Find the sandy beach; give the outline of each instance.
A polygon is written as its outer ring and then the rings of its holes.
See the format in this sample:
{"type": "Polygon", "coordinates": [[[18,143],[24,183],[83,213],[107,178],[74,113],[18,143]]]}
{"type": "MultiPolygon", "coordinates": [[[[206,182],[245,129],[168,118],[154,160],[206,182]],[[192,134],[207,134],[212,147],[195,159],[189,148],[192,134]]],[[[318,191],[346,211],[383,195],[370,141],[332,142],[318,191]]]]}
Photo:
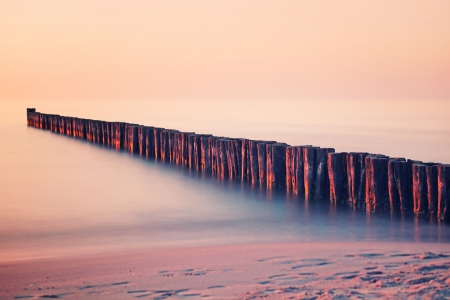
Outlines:
{"type": "Polygon", "coordinates": [[[128,299],[137,298],[160,299],[261,299],[356,299],[373,298],[396,299],[446,299],[450,297],[450,249],[447,244],[415,243],[380,243],[357,242],[353,243],[309,243],[219,246],[133,251],[86,256],[28,261],[2,262],[0,269],[1,286],[0,299],[38,299],[42,298],[89,299],[128,299]]]}

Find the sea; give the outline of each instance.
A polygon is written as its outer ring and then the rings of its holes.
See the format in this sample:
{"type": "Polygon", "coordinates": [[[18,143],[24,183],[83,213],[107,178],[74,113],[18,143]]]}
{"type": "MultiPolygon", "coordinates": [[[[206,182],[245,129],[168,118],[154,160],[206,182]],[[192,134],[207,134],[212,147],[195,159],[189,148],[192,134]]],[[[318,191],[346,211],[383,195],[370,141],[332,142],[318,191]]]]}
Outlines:
{"type": "Polygon", "coordinates": [[[26,126],[26,108],[35,108],[40,112],[108,121],[119,121],[219,136],[283,142],[292,145],[310,145],[335,148],[336,152],[351,151],[376,153],[431,162],[450,163],[450,100],[265,100],[237,99],[201,100],[74,100],[0,100],[0,261],[20,261],[143,249],[245,244],[370,241],[450,243],[450,226],[429,220],[396,219],[386,215],[367,215],[365,211],[355,211],[348,207],[334,207],[327,201],[309,201],[281,190],[267,191],[239,181],[224,180],[183,167],[142,157],[74,138],[26,126]]]}

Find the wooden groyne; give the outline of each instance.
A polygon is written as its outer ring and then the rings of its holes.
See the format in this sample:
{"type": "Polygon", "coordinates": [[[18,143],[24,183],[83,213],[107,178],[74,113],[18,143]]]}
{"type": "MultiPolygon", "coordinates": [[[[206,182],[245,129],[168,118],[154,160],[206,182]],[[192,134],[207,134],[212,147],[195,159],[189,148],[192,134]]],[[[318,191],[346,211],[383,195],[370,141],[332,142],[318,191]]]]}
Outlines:
{"type": "Polygon", "coordinates": [[[328,200],[337,205],[347,205],[356,210],[365,210],[369,213],[389,213],[393,216],[412,216],[447,222],[450,222],[450,164],[429,163],[401,158],[391,158],[385,155],[354,152],[335,153],[334,148],[322,148],[309,145],[293,146],[273,141],[267,141],[218,137],[210,135],[120,122],[110,122],[40,113],[33,108],[27,108],[27,125],[70,136],[136,154],[148,159],[154,159],[184,166],[191,169],[210,174],[219,178],[248,182],[253,185],[268,189],[284,189],[309,201],[321,201],[328,200]]]}

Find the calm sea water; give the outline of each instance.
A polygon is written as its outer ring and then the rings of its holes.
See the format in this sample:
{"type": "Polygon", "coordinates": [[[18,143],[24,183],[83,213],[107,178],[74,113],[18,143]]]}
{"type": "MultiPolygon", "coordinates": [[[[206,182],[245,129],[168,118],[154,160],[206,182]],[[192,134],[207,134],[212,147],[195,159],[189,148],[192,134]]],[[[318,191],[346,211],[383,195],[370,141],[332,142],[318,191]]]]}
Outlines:
{"type": "Polygon", "coordinates": [[[122,121],[222,136],[275,140],[293,145],[308,144],[324,147],[334,147],[338,151],[364,151],[427,161],[450,163],[450,102],[440,101],[191,101],[1,101],[0,107],[0,261],[145,248],[255,243],[348,241],[389,241],[450,242],[450,228],[439,224],[424,222],[415,223],[411,220],[392,220],[387,216],[373,216],[368,218],[364,212],[354,212],[348,208],[332,208],[326,203],[308,202],[279,191],[267,192],[239,182],[223,181],[181,167],[145,159],[69,137],[26,126],[26,107],[35,107],[42,112],[112,121],[122,121]]]}

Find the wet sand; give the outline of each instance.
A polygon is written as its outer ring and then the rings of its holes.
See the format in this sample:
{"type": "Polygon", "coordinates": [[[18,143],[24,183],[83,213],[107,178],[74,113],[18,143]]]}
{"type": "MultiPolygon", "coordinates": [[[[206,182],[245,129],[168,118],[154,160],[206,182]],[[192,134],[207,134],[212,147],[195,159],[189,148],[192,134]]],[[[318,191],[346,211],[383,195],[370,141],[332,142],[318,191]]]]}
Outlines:
{"type": "Polygon", "coordinates": [[[310,243],[220,246],[143,250],[74,257],[8,262],[0,262],[0,299],[39,299],[43,298],[84,299],[130,299],[134,298],[163,299],[332,299],[390,298],[395,299],[450,299],[450,248],[449,244],[411,243],[387,243],[352,242],[348,243],[310,243]]]}

